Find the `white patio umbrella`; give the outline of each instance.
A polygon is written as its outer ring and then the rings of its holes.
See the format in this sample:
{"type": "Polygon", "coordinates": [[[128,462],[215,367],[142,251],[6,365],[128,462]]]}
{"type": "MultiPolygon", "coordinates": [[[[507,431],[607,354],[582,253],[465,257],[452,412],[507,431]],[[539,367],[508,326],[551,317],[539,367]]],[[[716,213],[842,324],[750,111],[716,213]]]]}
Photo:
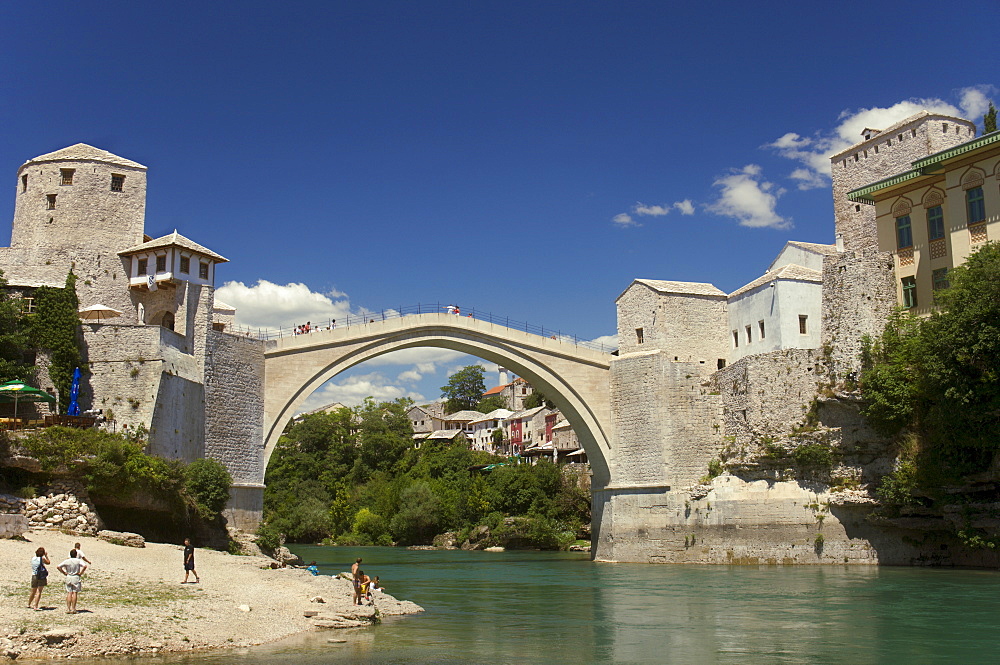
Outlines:
{"type": "Polygon", "coordinates": [[[79,310],[78,314],[81,319],[88,320],[96,320],[99,324],[102,318],[110,318],[120,316],[123,312],[101,304],[96,304],[89,307],[79,310]]]}

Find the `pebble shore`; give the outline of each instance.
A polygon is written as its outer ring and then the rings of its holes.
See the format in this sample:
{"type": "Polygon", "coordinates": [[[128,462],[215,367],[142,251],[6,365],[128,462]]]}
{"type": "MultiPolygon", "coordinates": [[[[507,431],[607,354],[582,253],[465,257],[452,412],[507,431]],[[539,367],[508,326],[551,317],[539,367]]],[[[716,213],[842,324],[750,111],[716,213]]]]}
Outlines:
{"type": "Polygon", "coordinates": [[[0,558],[8,563],[0,569],[0,588],[5,600],[0,606],[0,661],[150,654],[253,646],[277,640],[305,631],[368,627],[382,616],[409,614],[424,611],[417,605],[376,591],[374,605],[353,606],[350,582],[293,568],[271,569],[272,559],[197,549],[196,566],[202,582],[183,585],[182,547],[148,542],[143,549],[109,543],[89,537],[42,530],[25,533],[25,540],[0,540],[0,558]],[[63,577],[56,569],[77,541],[93,564],[85,576],[77,614],[66,614],[63,577]],[[38,547],[45,547],[51,561],[49,583],[42,596],[41,612],[26,608],[31,576],[30,560],[38,547]]]}

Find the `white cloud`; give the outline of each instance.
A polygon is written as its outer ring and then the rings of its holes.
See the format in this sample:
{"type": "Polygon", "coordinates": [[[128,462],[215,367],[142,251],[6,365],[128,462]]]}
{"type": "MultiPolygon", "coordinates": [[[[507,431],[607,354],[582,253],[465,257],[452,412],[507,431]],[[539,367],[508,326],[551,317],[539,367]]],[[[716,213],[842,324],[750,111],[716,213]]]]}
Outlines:
{"type": "Polygon", "coordinates": [[[308,411],[337,402],[349,406],[356,406],[362,403],[366,397],[372,396],[376,401],[388,401],[407,396],[417,402],[426,402],[425,398],[419,393],[396,384],[380,373],[374,372],[367,374],[350,376],[339,381],[335,379],[328,382],[315,391],[300,407],[299,412],[308,411]]]}
{"type": "Polygon", "coordinates": [[[718,201],[706,207],[709,212],[738,220],[740,225],[754,228],[767,227],[778,229],[786,229],[792,226],[791,220],[778,215],[775,210],[777,199],[785,192],[763,179],[760,166],[751,164],[716,180],[713,184],[721,189],[718,201]]]}
{"type": "Polygon", "coordinates": [[[677,209],[683,215],[693,215],[695,211],[694,205],[690,199],[687,199],[673,203],[673,208],[677,209]]]}
{"type": "Polygon", "coordinates": [[[304,283],[275,284],[266,280],[259,280],[254,286],[247,286],[243,282],[229,281],[217,290],[216,295],[218,299],[236,308],[236,324],[253,328],[268,328],[291,327],[311,321],[314,325],[328,323],[330,319],[345,319],[350,311],[350,303],[345,294],[334,290],[327,294],[312,291],[304,283]]]}
{"type": "Polygon", "coordinates": [[[961,89],[959,105],[965,117],[980,124],[983,115],[987,112],[990,101],[988,95],[995,93],[997,89],[989,85],[981,85],[961,89]]]}
{"type": "Polygon", "coordinates": [[[422,374],[414,369],[401,372],[397,377],[397,381],[402,382],[409,382],[411,383],[419,381],[423,378],[422,374]]]}
{"type": "Polygon", "coordinates": [[[620,227],[625,228],[636,226],[643,226],[633,216],[644,216],[659,217],[668,215],[673,210],[677,210],[683,215],[690,215],[694,213],[694,205],[690,199],[685,199],[669,205],[647,205],[641,202],[637,202],[631,209],[632,214],[626,213],[621,213],[613,217],[612,221],[620,227]]]}
{"type": "Polygon", "coordinates": [[[629,215],[625,213],[621,213],[616,215],[612,218],[612,222],[616,224],[621,228],[627,228],[635,226],[641,226],[641,224],[637,222],[629,215]]]}
{"type": "Polygon", "coordinates": [[[799,162],[800,166],[792,171],[789,177],[797,181],[798,188],[802,190],[829,186],[830,166],[829,156],[839,153],[862,140],[862,132],[865,128],[884,129],[923,110],[953,116],[964,117],[979,123],[989,104],[989,95],[997,91],[992,85],[979,85],[956,90],[958,106],[939,98],[914,98],[901,101],[887,107],[862,108],[845,110],[838,117],[838,123],[832,131],[818,132],[809,138],[790,131],[776,140],[763,146],[773,150],[783,157],[799,162]]]}
{"type": "Polygon", "coordinates": [[[665,216],[670,212],[670,208],[658,205],[647,206],[644,204],[637,202],[632,211],[636,214],[644,216],[665,216]]]}
{"type": "Polygon", "coordinates": [[[616,333],[611,335],[604,335],[591,340],[592,343],[603,345],[605,349],[610,350],[617,349],[619,346],[618,337],[616,333]]]}

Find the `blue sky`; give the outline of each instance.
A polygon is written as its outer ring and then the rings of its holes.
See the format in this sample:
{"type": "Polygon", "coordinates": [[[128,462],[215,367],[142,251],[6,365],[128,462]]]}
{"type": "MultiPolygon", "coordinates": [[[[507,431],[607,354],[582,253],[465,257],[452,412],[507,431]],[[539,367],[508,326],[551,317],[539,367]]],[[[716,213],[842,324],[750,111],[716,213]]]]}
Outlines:
{"type": "MultiPolygon", "coordinates": [[[[0,164],[11,186],[0,189],[0,208],[12,216],[16,168],[28,158],[78,142],[90,143],[149,166],[146,231],[154,236],[177,230],[232,259],[218,271],[224,297],[248,324],[289,325],[346,312],[429,302],[453,302],[593,338],[615,332],[614,298],[636,277],[710,282],[729,292],[760,275],[787,239],[833,242],[831,197],[824,156],[851,142],[864,125],[888,124],[924,107],[976,116],[996,93],[989,54],[1000,12],[997,3],[979,3],[970,11],[927,2],[836,3],[494,2],[139,3],[46,1],[0,7],[0,164]]],[[[367,364],[339,377],[311,402],[354,401],[365,395],[436,398],[448,372],[470,360],[429,349],[367,364]]]]}

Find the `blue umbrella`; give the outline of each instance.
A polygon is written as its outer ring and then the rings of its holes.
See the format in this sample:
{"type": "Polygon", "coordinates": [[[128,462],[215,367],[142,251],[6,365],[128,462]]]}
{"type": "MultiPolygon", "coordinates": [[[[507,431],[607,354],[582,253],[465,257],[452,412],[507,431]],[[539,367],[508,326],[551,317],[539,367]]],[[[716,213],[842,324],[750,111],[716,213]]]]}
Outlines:
{"type": "Polygon", "coordinates": [[[79,387],[81,375],[80,369],[77,367],[74,371],[70,392],[70,402],[68,407],[67,414],[71,416],[76,416],[80,415],[80,408],[78,403],[79,391],[79,387]]]}

